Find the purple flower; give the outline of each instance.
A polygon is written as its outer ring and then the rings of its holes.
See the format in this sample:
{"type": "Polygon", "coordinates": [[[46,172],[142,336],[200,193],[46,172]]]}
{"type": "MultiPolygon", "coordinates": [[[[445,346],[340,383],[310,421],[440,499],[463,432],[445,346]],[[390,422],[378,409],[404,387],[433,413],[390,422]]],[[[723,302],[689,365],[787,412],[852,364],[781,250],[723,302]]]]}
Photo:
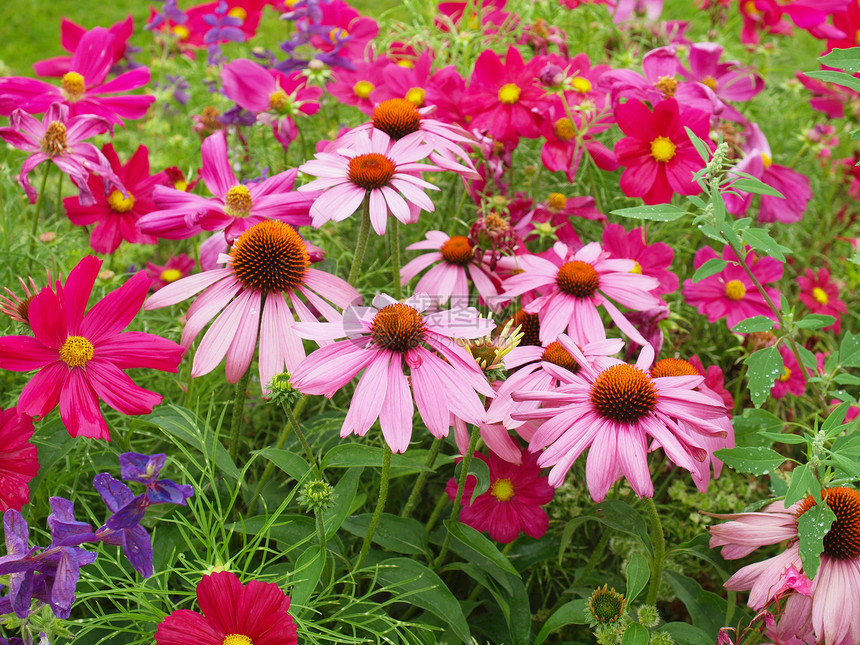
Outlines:
{"type": "Polygon", "coordinates": [[[213,27],[204,34],[204,43],[211,44],[226,41],[230,41],[240,43],[245,41],[245,33],[239,28],[243,22],[241,18],[228,15],[228,7],[225,1],[221,0],[217,6],[214,14],[208,14],[203,16],[203,20],[213,27]]]}
{"type": "Polygon", "coordinates": [[[146,30],[153,30],[158,28],[167,21],[173,21],[174,23],[181,24],[185,23],[187,19],[185,12],[178,8],[176,4],[176,0],[164,0],[162,11],[154,15],[152,19],[145,27],[146,30]]]}

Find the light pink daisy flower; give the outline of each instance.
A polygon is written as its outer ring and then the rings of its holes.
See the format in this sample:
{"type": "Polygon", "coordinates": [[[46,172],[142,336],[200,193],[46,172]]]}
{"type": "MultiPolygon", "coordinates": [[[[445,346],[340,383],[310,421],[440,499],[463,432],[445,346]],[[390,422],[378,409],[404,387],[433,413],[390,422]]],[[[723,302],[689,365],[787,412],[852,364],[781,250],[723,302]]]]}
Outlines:
{"type": "Polygon", "coordinates": [[[475,339],[485,336],[496,326],[491,319],[481,318],[475,308],[462,308],[423,315],[428,300],[417,295],[402,303],[382,294],[373,299],[373,307],[349,308],[340,322],[299,325],[296,332],[317,342],[348,338],[325,346],[311,354],[293,371],[291,382],[302,393],[331,397],[363,370],[341,430],[342,438],[352,433],[363,437],[378,418],[386,442],[394,453],[402,453],[407,449],[412,435],[413,399],[428,430],[437,438],[448,436],[452,414],[476,426],[485,420],[485,408],[478,395],[493,396],[493,391],[475,360],[453,338],[475,339]],[[410,379],[403,371],[409,367],[410,379]]]}
{"type": "Polygon", "coordinates": [[[498,296],[497,281],[487,263],[482,260],[465,236],[450,237],[441,231],[429,231],[426,235],[426,240],[407,245],[406,250],[429,250],[433,252],[421,255],[408,262],[401,270],[401,284],[405,285],[427,267],[436,264],[418,282],[414,291],[428,294],[442,306],[452,298],[456,304],[462,306],[469,302],[469,291],[468,280],[471,279],[480,296],[493,311],[499,310],[503,302],[498,296]]]}
{"type": "Polygon", "coordinates": [[[339,148],[334,152],[318,152],[314,159],[300,166],[300,171],[319,178],[298,188],[301,192],[323,190],[310,209],[314,227],[319,227],[329,220],[341,221],[356,212],[366,197],[369,201],[369,212],[372,225],[378,235],[384,235],[389,212],[404,224],[416,222],[421,210],[434,211],[433,201],[423,192],[423,188],[440,189],[416,176],[418,172],[438,170],[436,166],[418,163],[432,152],[433,146],[423,142],[423,135],[418,133],[403,138],[393,143],[385,132],[373,128],[369,136],[364,132],[357,133],[350,147],[339,148]]]}
{"type": "Polygon", "coordinates": [[[628,259],[611,259],[598,243],[593,241],[574,253],[564,244],[557,242],[546,258],[535,255],[522,255],[500,261],[506,270],[518,268],[523,271],[505,280],[503,297],[513,298],[536,289],[543,294],[525,305],[526,312],[538,313],[540,318],[540,339],[543,344],[553,342],[566,328],[569,335],[579,338],[603,337],[603,325],[597,308],[602,305],[618,328],[629,338],[642,345],[648,343],[610,300],[615,301],[633,310],[647,310],[661,305],[661,299],[649,292],[659,286],[658,279],[633,272],[636,262],[628,259]]]}
{"type": "Polygon", "coordinates": [[[647,452],[658,444],[673,463],[692,472],[708,456],[702,438],[706,436],[721,436],[724,431],[712,421],[726,414],[721,402],[695,390],[703,381],[702,376],[683,376],[652,378],[648,372],[654,356],[651,346],[644,346],[635,365],[620,362],[601,369],[587,359],[575,344],[571,343],[565,347],[580,367],[579,373],[552,391],[514,392],[514,401],[536,400],[546,404],[542,409],[512,414],[515,419],[544,419],[543,423],[531,439],[529,449],[534,452],[545,448],[537,463],[543,467],[552,466],[548,482],[555,487],[560,486],[572,465],[587,448],[586,479],[590,494],[596,502],[602,501],[611,485],[623,477],[627,478],[635,493],[641,497],[653,497],[654,490],[648,466],[647,452]],[[698,437],[689,436],[688,428],[696,429],[698,437]]]}
{"type": "Polygon", "coordinates": [[[783,501],[772,502],[761,511],[715,516],[730,521],[710,528],[712,549],[721,546],[723,559],[736,559],[745,557],[760,547],[788,541],[785,550],[772,558],[743,567],[723,584],[728,590],[749,591],[748,605],[757,611],[771,604],[777,595],[784,594],[783,610],[776,629],[782,643],[795,636],[806,643],[824,643],[828,645],[849,645],[860,642],[860,596],[856,591],[860,584],[860,492],[848,487],[835,487],[821,491],[836,518],[823,541],[824,549],[817,572],[808,589],[808,595],[796,590],[787,590],[786,585],[803,568],[799,552],[798,519],[817,503],[811,496],[785,509],[783,501]]]}
{"type": "Polygon", "coordinates": [[[250,367],[259,336],[259,378],[264,390],[274,376],[285,371],[291,372],[305,356],[303,345],[295,330],[295,315],[303,322],[317,321],[310,307],[319,311],[326,320],[338,320],[341,316],[326,300],[341,308],[360,300],[359,293],[341,278],[309,267],[310,260],[305,243],[292,227],[277,220],[266,220],[251,227],[236,240],[228,254],[221,254],[217,260],[227,266],[184,277],[161,288],[146,301],[145,308],[149,310],[176,304],[206,289],[189,308],[181,340],[182,346],[187,349],[202,330],[213,318],[217,317],[204,336],[195,354],[191,373],[195,378],[213,371],[226,356],[226,379],[232,383],[237,382],[250,367]]]}

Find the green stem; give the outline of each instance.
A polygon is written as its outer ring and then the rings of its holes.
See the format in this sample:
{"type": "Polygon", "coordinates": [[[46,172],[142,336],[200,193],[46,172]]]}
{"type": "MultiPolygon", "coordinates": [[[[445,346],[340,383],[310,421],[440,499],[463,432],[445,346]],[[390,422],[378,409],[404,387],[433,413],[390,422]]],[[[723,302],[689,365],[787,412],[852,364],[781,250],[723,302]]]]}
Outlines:
{"type": "Polygon", "coordinates": [[[386,503],[390,474],[390,470],[392,451],[386,442],[384,448],[382,470],[378,501],[359,554],[358,560],[353,568],[353,572],[360,570],[365,560],[370,548],[373,536],[386,503]]]}
{"type": "Polygon", "coordinates": [[[327,546],[326,539],[326,529],[325,531],[323,512],[321,509],[315,510],[317,528],[319,537],[321,553],[323,554],[324,559],[327,546]]]}
{"type": "Polygon", "coordinates": [[[242,426],[242,421],[244,417],[244,404],[246,399],[248,386],[251,374],[251,367],[249,364],[248,368],[236,385],[233,409],[232,413],[231,430],[230,455],[233,462],[237,460],[239,449],[240,430],[242,426]]]}
{"type": "Polygon", "coordinates": [[[661,580],[666,548],[664,535],[661,522],[656,507],[652,498],[644,498],[645,505],[652,528],[651,540],[654,547],[654,552],[651,569],[651,575],[646,604],[655,605],[661,580]]]}
{"type": "Polygon", "coordinates": [[[443,492],[439,497],[435,506],[425,527],[426,532],[429,534],[435,526],[436,523],[444,508],[445,504],[448,500],[448,496],[446,492],[443,492]]]}
{"type": "Polygon", "coordinates": [[[366,195],[362,207],[362,216],[354,255],[348,278],[348,282],[354,287],[360,272],[368,241],[371,227],[369,209],[369,199],[366,195]]]}
{"type": "Polygon", "coordinates": [[[437,438],[433,443],[428,453],[425,463],[425,469],[419,475],[414,487],[400,516],[404,518],[409,516],[411,512],[414,508],[423,490],[423,488],[430,474],[441,447],[443,441],[437,438]]]}
{"type": "Polygon", "coordinates": [[[391,232],[393,284],[393,292],[395,300],[400,300],[402,295],[401,290],[400,268],[401,264],[400,251],[399,226],[399,221],[396,217],[392,217],[390,230],[391,232]]]}
{"type": "MultiPolygon", "coordinates": [[[[458,518],[465,486],[472,458],[478,442],[480,434],[480,428],[476,424],[471,432],[469,446],[463,458],[461,470],[458,482],[458,487],[456,496],[450,517],[451,522],[455,522],[458,518]]],[[[444,560],[451,542],[451,534],[449,530],[446,534],[439,556],[435,560],[434,567],[438,569],[444,560]]]]}
{"type": "Polygon", "coordinates": [[[609,542],[611,535],[611,531],[605,530],[581,573],[576,576],[574,581],[574,585],[582,581],[584,581],[601,559],[609,542]]]}
{"type": "Polygon", "coordinates": [[[34,251],[40,216],[48,177],[53,163],[49,162],[45,164],[40,190],[37,197],[32,223],[30,245],[28,254],[32,256],[34,251]]]}
{"type": "Polygon", "coordinates": [[[297,436],[302,444],[310,462],[317,474],[318,478],[322,479],[322,472],[311,447],[300,427],[300,426],[292,408],[284,406],[286,412],[289,420],[297,436]]]}

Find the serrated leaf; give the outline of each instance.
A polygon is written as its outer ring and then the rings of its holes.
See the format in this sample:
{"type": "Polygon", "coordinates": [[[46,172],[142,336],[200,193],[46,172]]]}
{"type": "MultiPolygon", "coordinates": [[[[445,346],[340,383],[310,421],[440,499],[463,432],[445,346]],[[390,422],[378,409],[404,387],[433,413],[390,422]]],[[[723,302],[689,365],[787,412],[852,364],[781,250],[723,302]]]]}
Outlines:
{"type": "Polygon", "coordinates": [[[854,335],[850,332],[846,332],[840,345],[839,356],[839,363],[845,367],[860,367],[860,333],[854,335]]]}
{"type": "Polygon", "coordinates": [[[771,330],[775,323],[770,317],[759,315],[741,321],[734,326],[731,331],[735,333],[746,333],[763,332],[771,330]]]}
{"type": "Polygon", "coordinates": [[[557,609],[545,622],[534,641],[533,645],[542,645],[550,634],[554,631],[564,626],[572,624],[587,624],[588,601],[585,599],[578,599],[566,603],[557,609]]]}
{"type": "Polygon", "coordinates": [[[735,471],[761,476],[773,470],[785,461],[785,457],[770,448],[762,447],[743,447],[717,450],[714,454],[727,465],[735,471]]]}
{"type": "Polygon", "coordinates": [[[821,329],[835,323],[836,319],[835,317],[829,315],[817,314],[811,314],[795,322],[796,326],[802,329],[808,329],[812,330],[821,329]]]}
{"type": "Polygon", "coordinates": [[[627,603],[629,607],[635,600],[645,587],[650,578],[650,566],[646,557],[642,553],[634,552],[626,568],[627,581],[626,592],[627,603]]]}
{"type": "Polygon", "coordinates": [[[722,271],[729,263],[728,261],[717,258],[711,258],[696,270],[692,277],[692,282],[696,283],[706,278],[714,275],[722,271]]]}
{"type": "Polygon", "coordinates": [[[742,191],[756,194],[772,196],[785,199],[779,191],[757,179],[752,178],[743,178],[737,179],[731,183],[730,188],[737,191],[742,191]]]}
{"type": "Polygon", "coordinates": [[[748,387],[752,401],[756,407],[760,407],[767,398],[777,378],[783,375],[785,370],[783,359],[776,345],[756,351],[745,359],[748,371],[748,387]]]}
{"type": "Polygon", "coordinates": [[[677,207],[670,204],[657,204],[659,205],[641,206],[615,210],[610,212],[610,214],[631,218],[655,221],[669,222],[677,220],[688,214],[686,210],[677,207]]]}
{"type": "Polygon", "coordinates": [[[802,514],[797,520],[799,541],[799,550],[804,573],[811,579],[815,578],[820,562],[820,557],[824,549],[823,540],[836,517],[832,510],[824,503],[817,499],[819,495],[815,494],[817,504],[802,514]]]}
{"type": "Polygon", "coordinates": [[[784,502],[786,507],[790,506],[804,498],[811,493],[815,493],[821,489],[808,464],[802,464],[794,469],[791,474],[791,480],[786,493],[784,502]]]}
{"type": "Polygon", "coordinates": [[[648,630],[644,626],[634,622],[629,625],[622,636],[621,645],[648,645],[650,637],[648,630]]]}
{"type": "Polygon", "coordinates": [[[742,238],[744,243],[761,252],[782,262],[786,262],[784,253],[791,253],[790,249],[779,244],[771,237],[766,229],[758,228],[751,228],[743,232],[742,238]]]}
{"type": "Polygon", "coordinates": [[[860,47],[843,49],[834,49],[826,55],[819,58],[818,60],[829,67],[836,68],[848,72],[855,73],[860,72],[860,47]]]}

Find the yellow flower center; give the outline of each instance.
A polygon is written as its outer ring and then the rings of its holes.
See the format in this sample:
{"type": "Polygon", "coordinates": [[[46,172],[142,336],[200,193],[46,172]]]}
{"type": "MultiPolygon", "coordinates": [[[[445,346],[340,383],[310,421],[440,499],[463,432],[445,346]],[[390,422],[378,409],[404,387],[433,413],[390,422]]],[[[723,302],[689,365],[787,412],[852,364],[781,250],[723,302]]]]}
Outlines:
{"type": "Polygon", "coordinates": [[[707,76],[699,82],[702,83],[711,89],[715,91],[717,88],[717,81],[711,76],[707,76]]]}
{"type": "Polygon", "coordinates": [[[289,105],[289,96],[281,89],[279,89],[269,95],[269,100],[270,108],[275,111],[280,112],[284,110],[289,105]]]}
{"type": "Polygon", "coordinates": [[[491,495],[501,502],[507,501],[513,498],[515,493],[513,485],[509,478],[501,478],[492,483],[491,490],[491,495]]]}
{"type": "Polygon", "coordinates": [[[754,0],[748,0],[744,4],[744,8],[747,13],[753,15],[759,15],[760,12],[756,8],[754,0]]]}
{"type": "Polygon", "coordinates": [[[634,274],[642,274],[642,268],[638,261],[634,261],[634,266],[631,270],[630,272],[634,274]]]}
{"type": "Polygon", "coordinates": [[[769,155],[765,153],[761,153],[762,160],[765,168],[769,168],[772,164],[772,159],[769,155]]]}
{"type": "Polygon", "coordinates": [[[784,371],[784,373],[777,379],[781,382],[785,382],[789,380],[792,372],[790,368],[786,367],[785,366],[784,371]]]}
{"type": "Polygon", "coordinates": [[[546,201],[547,208],[554,212],[560,212],[566,208],[567,198],[564,194],[554,192],[549,195],[546,201]]]}
{"type": "Polygon", "coordinates": [[[188,182],[184,179],[180,179],[174,183],[174,187],[178,190],[183,191],[183,192],[187,190],[188,186],[188,182]]]}
{"type": "Polygon", "coordinates": [[[855,41],[859,46],[860,44],[860,29],[858,29],[855,33],[855,41]]]}
{"type": "Polygon", "coordinates": [[[725,291],[726,295],[730,300],[737,301],[741,300],[746,295],[746,289],[743,283],[738,280],[731,280],[725,284],[725,291]]]}
{"type": "Polygon", "coordinates": [[[62,95],[70,102],[74,102],[81,98],[85,92],[85,84],[84,77],[80,74],[76,72],[68,72],[62,77],[61,84],[62,95]]]}
{"type": "Polygon", "coordinates": [[[370,81],[363,80],[356,83],[353,88],[354,94],[359,98],[364,99],[368,98],[375,88],[375,86],[370,81]]]}
{"type": "Polygon", "coordinates": [[[660,90],[663,94],[663,98],[670,98],[674,97],[678,84],[677,80],[672,77],[665,76],[661,76],[654,85],[656,89],[660,90]]]}
{"type": "Polygon", "coordinates": [[[414,67],[414,62],[408,59],[402,59],[397,62],[397,66],[403,67],[409,69],[413,69],[414,67]]]}
{"type": "Polygon", "coordinates": [[[250,212],[253,205],[249,189],[243,185],[237,185],[230,188],[225,199],[225,212],[232,217],[246,217],[250,212]]]}
{"type": "Polygon", "coordinates": [[[128,198],[125,198],[119,190],[115,190],[108,196],[108,204],[114,212],[123,213],[127,213],[133,209],[135,200],[133,196],[129,191],[128,198]]]}
{"type": "Polygon", "coordinates": [[[244,21],[247,17],[247,13],[245,9],[237,6],[230,9],[227,15],[231,17],[238,18],[244,21]]]}
{"type": "Polygon", "coordinates": [[[186,27],[182,25],[175,25],[172,29],[173,33],[181,40],[186,40],[190,34],[190,30],[186,27]]]}
{"type": "Polygon", "coordinates": [[[668,137],[658,136],[657,138],[651,141],[651,155],[657,162],[667,162],[674,158],[676,151],[676,146],[668,137]]]}
{"type": "Polygon", "coordinates": [[[176,269],[165,269],[160,275],[160,279],[166,283],[170,283],[174,282],[182,277],[182,273],[176,269]]]}
{"type": "Polygon", "coordinates": [[[558,138],[567,141],[573,138],[576,134],[576,129],[571,119],[565,117],[557,120],[554,124],[553,127],[555,133],[558,138]]]}
{"type": "Polygon", "coordinates": [[[815,287],[812,291],[812,295],[815,301],[822,305],[827,305],[829,301],[828,295],[824,290],[819,287],[815,287]]]}
{"type": "Polygon", "coordinates": [[[425,102],[426,92],[423,88],[417,87],[412,87],[406,94],[405,99],[414,105],[419,108],[423,106],[425,102]]]}
{"type": "Polygon", "coordinates": [[[583,94],[590,92],[593,88],[592,83],[587,79],[581,76],[577,76],[572,79],[571,84],[572,88],[576,91],[583,94]]]}
{"type": "Polygon", "coordinates": [[[52,157],[62,154],[66,150],[67,144],[67,140],[66,136],[67,132],[65,125],[58,121],[52,121],[47,128],[44,136],[41,142],[41,151],[52,157]]]}
{"type": "Polygon", "coordinates": [[[222,645],[253,645],[253,641],[248,636],[241,634],[230,634],[225,637],[222,645]]]}
{"type": "Polygon", "coordinates": [[[498,97],[501,102],[508,105],[514,104],[519,101],[521,90],[517,85],[511,83],[507,83],[500,88],[498,92],[498,97]]]}
{"type": "Polygon", "coordinates": [[[329,32],[329,36],[332,42],[336,42],[339,40],[345,39],[349,36],[349,32],[345,29],[338,27],[336,27],[329,32]]]}
{"type": "Polygon", "coordinates": [[[69,336],[64,343],[59,352],[60,359],[70,367],[82,367],[93,358],[94,352],[94,348],[91,342],[85,338],[80,336],[69,336]]]}

